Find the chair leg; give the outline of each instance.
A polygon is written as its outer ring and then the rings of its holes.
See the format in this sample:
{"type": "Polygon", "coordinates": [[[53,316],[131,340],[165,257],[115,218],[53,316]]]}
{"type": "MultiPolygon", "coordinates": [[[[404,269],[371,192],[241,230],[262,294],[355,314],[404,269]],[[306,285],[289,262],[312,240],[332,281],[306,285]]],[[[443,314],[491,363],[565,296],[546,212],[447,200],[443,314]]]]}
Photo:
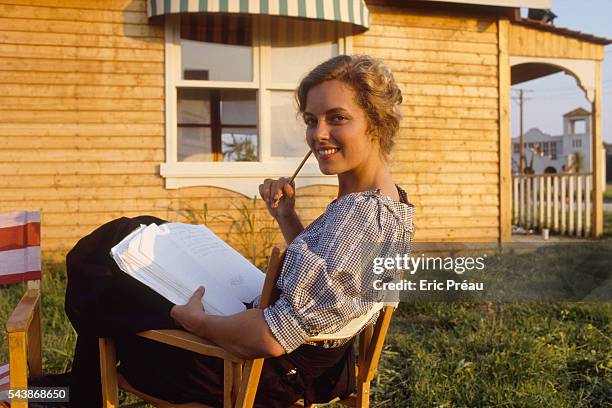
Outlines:
{"type": "Polygon", "coordinates": [[[250,408],[253,406],[262,369],[264,361],[263,358],[246,361],[237,401],[236,402],[236,407],[241,408],[250,408]]]}
{"type": "Polygon", "coordinates": [[[233,382],[234,378],[233,371],[233,366],[230,360],[224,360],[224,408],[231,408],[233,404],[232,403],[232,393],[234,386],[233,382]]]}
{"type": "Polygon", "coordinates": [[[370,382],[359,379],[358,381],[357,388],[356,397],[357,395],[356,402],[356,407],[365,408],[369,408],[370,386],[370,382]]]}
{"type": "MultiPolygon", "coordinates": [[[[10,389],[27,388],[28,371],[27,362],[27,344],[25,332],[8,332],[9,354],[10,384],[10,389]]],[[[27,401],[13,401],[10,407],[17,408],[27,408],[28,404],[27,401]]]]}
{"type": "Polygon", "coordinates": [[[99,345],[100,360],[101,372],[101,376],[103,408],[119,408],[118,395],[118,380],[117,382],[116,353],[114,339],[110,338],[99,338],[99,345]]]}
{"type": "Polygon", "coordinates": [[[28,360],[29,376],[34,377],[42,375],[42,353],[41,330],[41,306],[39,301],[35,307],[31,324],[29,326],[27,338],[28,360]]]}
{"type": "Polygon", "coordinates": [[[239,387],[241,383],[242,377],[242,364],[240,363],[232,363],[233,380],[232,399],[234,405],[237,402],[239,387]]]}

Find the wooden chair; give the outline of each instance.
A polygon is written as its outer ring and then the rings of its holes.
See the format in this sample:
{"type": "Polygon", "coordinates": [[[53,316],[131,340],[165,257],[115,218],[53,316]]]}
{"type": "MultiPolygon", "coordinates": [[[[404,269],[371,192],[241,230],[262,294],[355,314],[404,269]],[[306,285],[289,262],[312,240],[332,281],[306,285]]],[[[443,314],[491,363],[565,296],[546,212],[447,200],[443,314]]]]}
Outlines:
{"type": "MultiPolygon", "coordinates": [[[[28,377],[42,375],[40,287],[41,271],[40,240],[40,212],[36,211],[0,212],[0,284],[7,284],[27,281],[27,289],[20,301],[13,311],[5,325],[7,333],[9,350],[10,388],[26,388],[28,377]]],[[[15,402],[10,405],[14,408],[27,407],[27,402],[15,402]]]]}
{"type": "MultiPolygon", "coordinates": [[[[182,330],[150,330],[137,334],[143,337],[201,354],[224,359],[224,407],[232,407],[249,408],[253,406],[264,359],[245,360],[231,354],[224,349],[209,341],[182,330]]],[[[359,334],[359,354],[357,366],[357,391],[347,399],[339,402],[350,406],[369,407],[370,383],[375,373],[394,308],[390,306],[384,306],[375,325],[366,328],[359,334]]],[[[199,403],[173,404],[140,392],[129,384],[117,371],[117,363],[114,342],[112,338],[100,338],[99,342],[103,403],[104,408],[118,408],[118,391],[119,387],[160,408],[178,407],[183,408],[202,408],[207,406],[199,403]]],[[[273,249],[267,270],[259,308],[265,308],[279,297],[276,283],[282,267],[286,245],[277,245],[273,249]]],[[[322,338],[313,338],[309,341],[320,341],[322,338]]]]}

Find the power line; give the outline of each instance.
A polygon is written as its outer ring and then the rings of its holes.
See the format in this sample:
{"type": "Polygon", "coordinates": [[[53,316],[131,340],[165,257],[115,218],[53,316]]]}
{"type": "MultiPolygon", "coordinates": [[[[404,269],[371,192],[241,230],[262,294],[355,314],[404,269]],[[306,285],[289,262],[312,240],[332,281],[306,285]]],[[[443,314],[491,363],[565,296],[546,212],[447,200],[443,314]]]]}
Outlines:
{"type": "Polygon", "coordinates": [[[566,90],[564,89],[570,90],[574,89],[578,87],[578,85],[573,85],[571,86],[556,87],[550,88],[533,89],[532,92],[544,92],[562,90],[566,90]]]}

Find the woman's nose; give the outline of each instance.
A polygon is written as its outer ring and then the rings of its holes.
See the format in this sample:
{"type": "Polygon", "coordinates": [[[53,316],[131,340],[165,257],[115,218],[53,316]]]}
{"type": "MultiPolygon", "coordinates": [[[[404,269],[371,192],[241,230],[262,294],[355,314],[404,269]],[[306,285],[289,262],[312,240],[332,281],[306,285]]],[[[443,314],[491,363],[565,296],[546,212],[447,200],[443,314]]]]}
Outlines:
{"type": "Polygon", "coordinates": [[[330,130],[329,127],[326,122],[322,120],[317,123],[317,124],[312,131],[312,133],[313,139],[317,141],[330,139],[329,138],[329,134],[330,130]]]}

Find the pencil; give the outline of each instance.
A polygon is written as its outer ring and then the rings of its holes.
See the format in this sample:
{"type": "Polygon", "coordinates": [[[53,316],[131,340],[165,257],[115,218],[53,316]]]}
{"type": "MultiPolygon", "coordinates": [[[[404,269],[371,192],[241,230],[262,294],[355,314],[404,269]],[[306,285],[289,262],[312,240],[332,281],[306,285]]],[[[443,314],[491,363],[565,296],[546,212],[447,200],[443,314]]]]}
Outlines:
{"type": "Polygon", "coordinates": [[[289,180],[289,184],[293,183],[294,179],[295,179],[299,172],[302,168],[307,160],[310,156],[312,152],[312,150],[309,150],[297,168],[289,180]]]}
{"type": "MultiPolygon", "coordinates": [[[[304,165],[307,160],[310,156],[313,150],[309,150],[289,180],[289,184],[293,183],[294,180],[304,165]]],[[[273,208],[277,208],[279,204],[280,200],[283,196],[282,190],[279,198],[274,202],[273,207],[273,208]]]]}

